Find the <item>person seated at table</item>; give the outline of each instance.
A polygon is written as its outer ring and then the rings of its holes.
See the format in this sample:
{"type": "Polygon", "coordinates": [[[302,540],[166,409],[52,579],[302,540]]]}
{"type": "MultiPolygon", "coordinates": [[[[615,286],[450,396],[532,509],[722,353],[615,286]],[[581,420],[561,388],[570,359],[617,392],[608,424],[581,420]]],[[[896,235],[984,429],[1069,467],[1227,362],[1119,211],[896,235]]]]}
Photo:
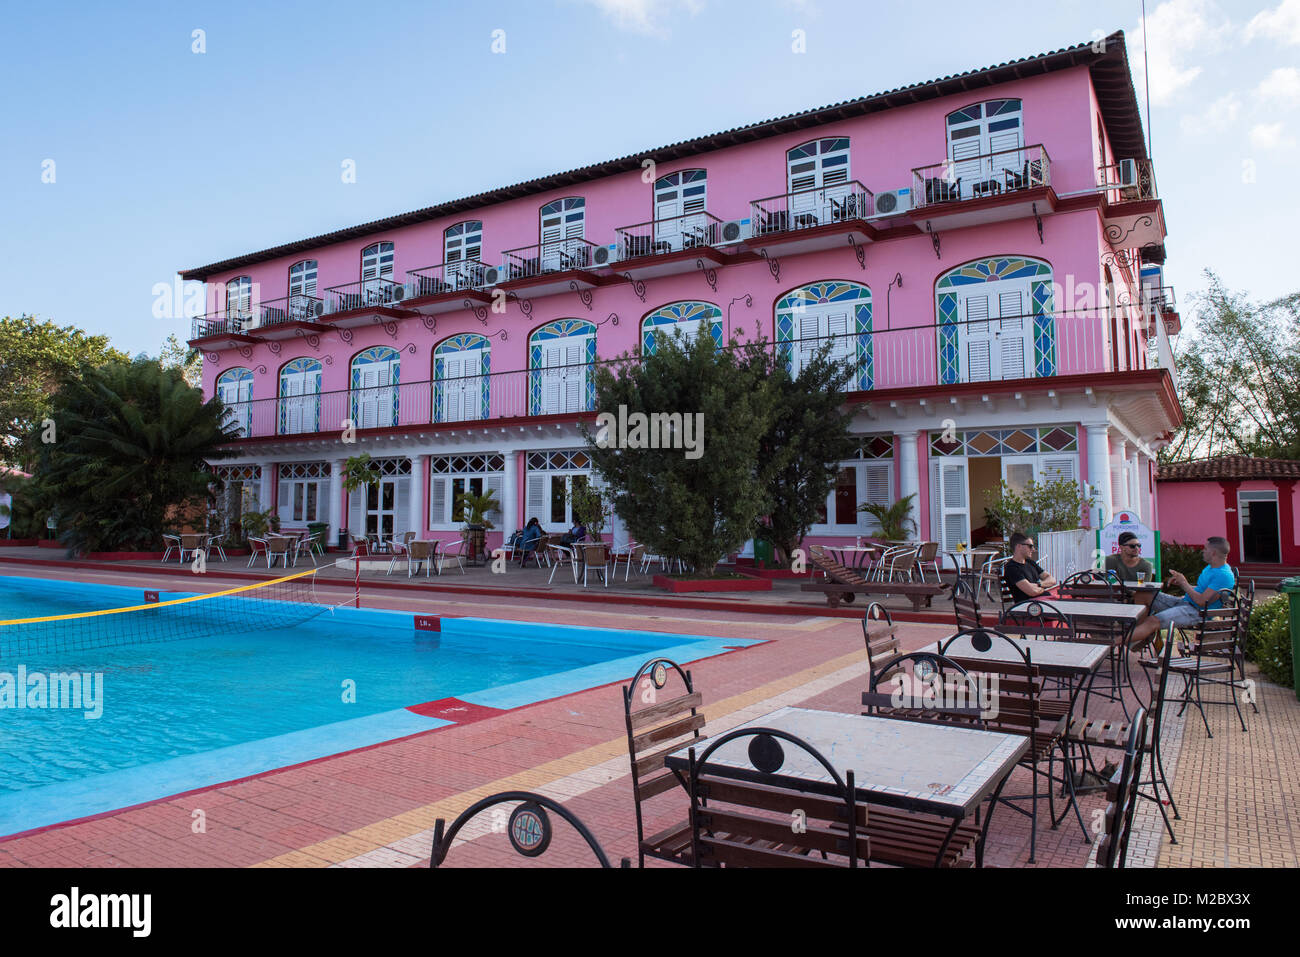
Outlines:
{"type": "Polygon", "coordinates": [[[1036,543],[1027,534],[1016,532],[1009,538],[1013,556],[1003,565],[1003,580],[1014,597],[1018,601],[1041,596],[1057,585],[1057,581],[1033,560],[1032,555],[1036,549],[1036,543]]]}
{"type": "Polygon", "coordinates": [[[517,543],[512,540],[512,546],[520,550],[520,563],[521,567],[525,564],[529,554],[536,551],[543,536],[543,531],[537,518],[532,516],[528,521],[525,527],[517,537],[517,543]]]}
{"type": "Polygon", "coordinates": [[[1234,572],[1226,565],[1230,547],[1226,538],[1216,536],[1208,538],[1202,553],[1203,560],[1207,563],[1200,573],[1196,585],[1192,586],[1184,574],[1176,570],[1170,572],[1168,584],[1177,586],[1185,593],[1181,599],[1164,593],[1155,596],[1150,607],[1150,614],[1135,627],[1129,646],[1131,650],[1139,650],[1171,624],[1177,627],[1192,627],[1196,625],[1203,609],[1212,610],[1222,608],[1221,592],[1232,592],[1236,585],[1234,572]]]}
{"type": "Polygon", "coordinates": [[[1114,573],[1121,582],[1138,583],[1140,572],[1144,576],[1143,580],[1151,582],[1154,578],[1154,569],[1151,562],[1141,557],[1141,543],[1137,535],[1129,530],[1120,534],[1118,541],[1119,553],[1106,558],[1104,564],[1105,571],[1114,573]]]}
{"type": "Polygon", "coordinates": [[[584,525],[577,521],[571,530],[562,536],[560,542],[561,545],[569,546],[575,543],[584,541],[586,537],[587,531],[584,525]]]}

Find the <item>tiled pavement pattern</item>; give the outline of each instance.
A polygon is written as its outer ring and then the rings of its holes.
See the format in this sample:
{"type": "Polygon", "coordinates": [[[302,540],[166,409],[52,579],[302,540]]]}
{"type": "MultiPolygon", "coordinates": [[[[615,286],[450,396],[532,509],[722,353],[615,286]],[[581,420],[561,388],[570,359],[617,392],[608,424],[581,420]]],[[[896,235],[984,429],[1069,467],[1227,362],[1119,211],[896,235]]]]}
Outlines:
{"type": "MultiPolygon", "coordinates": [[[[561,801],[588,824],[613,861],[635,854],[635,830],[619,687],[607,686],[487,718],[100,818],[0,843],[0,866],[412,866],[427,862],[433,818],[448,819],[486,794],[510,788],[540,791],[561,801]]],[[[590,605],[472,596],[456,601],[395,595],[367,597],[367,605],[427,611],[771,640],[765,644],[692,665],[712,737],[786,704],[857,713],[865,669],[860,625],[843,619],[646,608],[596,610],[590,605]]],[[[1158,846],[1161,865],[1252,863],[1296,866],[1293,813],[1286,803],[1300,773],[1296,723],[1300,708],[1290,692],[1261,684],[1260,716],[1247,711],[1248,735],[1231,727],[1221,706],[1210,711],[1216,737],[1209,742],[1194,711],[1182,721],[1166,720],[1167,765],[1184,820],[1174,824],[1182,844],[1159,845],[1160,818],[1154,806],[1144,801],[1134,851],[1149,864],[1158,846]],[[1174,741],[1181,729],[1184,743],[1174,765],[1174,741]]],[[[450,853],[447,866],[588,866],[593,860],[584,843],[561,821],[546,856],[528,863],[513,853],[488,812],[450,853]]],[[[1084,867],[1093,849],[1071,816],[1054,832],[1044,822],[1045,800],[1040,807],[1038,865],[1084,867]]],[[[996,866],[1024,866],[1028,853],[1028,819],[1000,806],[992,823],[985,863],[996,866]]],[[[686,812],[678,794],[658,797],[647,830],[670,824],[686,812]]],[[[917,648],[948,632],[943,626],[906,624],[900,628],[904,649],[917,648]]],[[[1080,798],[1085,823],[1104,802],[1098,793],[1080,798]]],[[[1017,771],[1007,790],[1018,794],[1028,789],[1028,772],[1017,771]]]]}

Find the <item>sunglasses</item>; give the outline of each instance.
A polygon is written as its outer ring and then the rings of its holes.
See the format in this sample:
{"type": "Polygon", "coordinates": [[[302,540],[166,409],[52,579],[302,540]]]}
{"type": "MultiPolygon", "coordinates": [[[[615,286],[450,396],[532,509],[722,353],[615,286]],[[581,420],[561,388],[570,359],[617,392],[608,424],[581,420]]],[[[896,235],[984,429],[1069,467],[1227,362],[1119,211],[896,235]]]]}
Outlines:
{"type": "Polygon", "coordinates": [[[1121,547],[1130,548],[1136,548],[1140,549],[1142,544],[1134,542],[1135,543],[1127,543],[1121,547]]]}

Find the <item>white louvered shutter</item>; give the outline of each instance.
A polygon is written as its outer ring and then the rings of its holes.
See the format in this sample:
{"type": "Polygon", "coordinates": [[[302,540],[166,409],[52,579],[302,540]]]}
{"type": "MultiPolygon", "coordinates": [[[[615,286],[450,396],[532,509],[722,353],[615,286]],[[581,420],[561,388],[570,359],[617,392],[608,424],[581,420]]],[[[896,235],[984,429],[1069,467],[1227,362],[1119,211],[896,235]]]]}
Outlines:
{"type": "Polygon", "coordinates": [[[367,491],[365,485],[348,494],[348,528],[352,536],[361,537],[365,534],[365,504],[367,491]]]}
{"type": "Polygon", "coordinates": [[[413,476],[399,476],[395,478],[396,489],[394,526],[394,535],[399,539],[404,532],[411,530],[411,510],[410,505],[413,476]]]}
{"type": "Polygon", "coordinates": [[[588,367],[583,361],[583,353],[585,349],[585,338],[575,343],[571,342],[566,344],[564,352],[564,390],[562,411],[573,412],[581,409],[588,371],[588,367]]]}
{"type": "MultiPolygon", "coordinates": [[[[492,494],[499,506],[493,509],[486,514],[487,519],[499,528],[502,520],[504,502],[503,477],[499,475],[489,475],[484,482],[484,492],[492,494]]],[[[507,535],[514,530],[506,530],[507,535]]]]}
{"type": "Polygon", "coordinates": [[[1042,461],[1042,477],[1044,481],[1051,481],[1057,479],[1065,479],[1073,482],[1076,477],[1076,456],[1045,456],[1042,461]]]}
{"type": "Polygon", "coordinates": [[[564,348],[562,342],[548,342],[543,349],[542,389],[542,414],[550,414],[562,411],[562,403],[564,384],[564,348]]]}
{"type": "Polygon", "coordinates": [[[547,474],[540,472],[529,472],[527,479],[527,514],[525,520],[535,517],[544,524],[549,523],[549,515],[547,511],[547,474]]]}
{"type": "Polygon", "coordinates": [[[1026,377],[1026,347],[1028,343],[1028,319],[1023,314],[1023,298],[1020,290],[999,293],[998,300],[1000,320],[999,324],[998,347],[999,368],[997,377],[1003,380],[1026,377]]]}
{"type": "Polygon", "coordinates": [[[831,359],[839,361],[851,361],[854,353],[853,344],[849,336],[849,317],[847,313],[837,313],[827,316],[827,330],[832,346],[831,359]]]}
{"type": "MultiPolygon", "coordinates": [[[[864,497],[859,504],[874,503],[889,505],[893,501],[892,492],[892,476],[893,470],[891,462],[870,462],[863,466],[864,479],[863,484],[864,497]]],[[[879,527],[875,518],[865,512],[859,512],[859,525],[870,531],[878,531],[879,527]]]]}
{"type": "Polygon", "coordinates": [[[956,542],[965,540],[968,534],[969,509],[967,498],[967,466],[965,462],[945,462],[941,466],[942,493],[943,497],[942,508],[943,515],[942,530],[943,534],[942,545],[943,550],[954,550],[956,542]]]}
{"type": "Polygon", "coordinates": [[[447,500],[449,479],[445,476],[432,476],[430,484],[430,503],[429,522],[431,528],[450,523],[450,517],[447,500]]]}
{"type": "Polygon", "coordinates": [[[967,360],[965,372],[965,381],[988,381],[992,374],[992,339],[989,320],[989,304],[987,295],[969,296],[965,301],[966,313],[965,335],[967,346],[966,350],[967,360]]]}
{"type": "Polygon", "coordinates": [[[278,506],[277,510],[282,526],[289,526],[294,524],[294,492],[301,489],[300,483],[281,480],[278,489],[278,506]]]}
{"type": "Polygon", "coordinates": [[[444,417],[446,421],[460,421],[466,418],[464,401],[465,385],[462,377],[464,373],[464,362],[463,353],[444,355],[443,366],[444,417]]]}

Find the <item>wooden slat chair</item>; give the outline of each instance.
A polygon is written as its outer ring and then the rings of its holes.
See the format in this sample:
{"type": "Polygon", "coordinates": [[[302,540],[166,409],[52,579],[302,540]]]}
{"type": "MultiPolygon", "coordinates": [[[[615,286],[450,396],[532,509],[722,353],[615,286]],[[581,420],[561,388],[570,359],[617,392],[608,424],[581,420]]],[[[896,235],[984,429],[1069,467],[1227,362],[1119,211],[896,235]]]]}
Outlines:
{"type": "Polygon", "coordinates": [[[899,640],[897,634],[897,629],[888,610],[880,602],[872,602],[865,611],[862,624],[869,674],[899,654],[899,640]]]}
{"type": "Polygon", "coordinates": [[[1171,661],[1170,672],[1183,678],[1185,683],[1180,716],[1184,713],[1188,704],[1195,704],[1202,717],[1208,738],[1213,738],[1204,710],[1204,704],[1231,705],[1236,710],[1243,732],[1247,730],[1236,692],[1243,689],[1244,682],[1236,678],[1236,661],[1241,654],[1242,636],[1240,608],[1232,607],[1225,600],[1224,607],[1217,609],[1203,608],[1195,630],[1180,656],[1171,661]],[[1205,702],[1200,694],[1203,683],[1230,689],[1226,700],[1205,702]]]}
{"type": "Polygon", "coordinates": [[[646,856],[682,864],[691,864],[691,838],[689,817],[646,837],[642,804],[657,796],[676,789],[680,779],[664,765],[664,757],[688,743],[705,740],[701,732],[706,720],[701,712],[702,694],[694,689],[691,673],[669,659],[653,658],[644,663],[623,690],[623,698],[638,839],[638,865],[644,867],[646,856]],[[681,692],[665,699],[661,694],[674,674],[678,677],[681,692]]]}
{"type": "Polygon", "coordinates": [[[741,728],[719,738],[699,753],[691,747],[688,784],[690,796],[693,866],[756,867],[855,868],[869,861],[871,849],[867,829],[867,807],[857,802],[852,770],[842,776],[815,748],[795,736],[777,729],[741,728]],[[788,748],[802,749],[824,768],[833,783],[802,787],[777,776],[788,748]],[[743,769],[743,781],[711,759],[722,746],[747,738],[752,739],[744,751],[751,765],[743,769]]]}
{"type": "MultiPolygon", "coordinates": [[[[998,688],[994,715],[985,719],[989,729],[1029,737],[1031,746],[1018,765],[1031,772],[1032,790],[1028,795],[999,796],[999,802],[1031,818],[1031,843],[1029,863],[1034,863],[1036,851],[1036,830],[1040,779],[1046,779],[1046,792],[1052,828],[1060,822],[1055,812],[1054,783],[1064,783],[1073,795],[1073,781],[1069,773],[1068,753],[1064,739],[1066,728],[1065,717],[1046,714],[1042,706],[1044,680],[1038,668],[1033,665],[1030,651],[1019,646],[1008,635],[993,629],[982,628],[959,632],[939,642],[938,653],[954,660],[970,671],[997,676],[998,688]],[[1059,782],[1053,773],[1058,750],[1062,759],[1062,772],[1059,782]],[[1012,802],[1024,800],[1031,802],[1028,811],[1012,802]],[[999,648],[1010,660],[994,658],[999,648]]],[[[1076,805],[1076,813],[1086,841],[1089,835],[1076,805]]]]}
{"type": "Polygon", "coordinates": [[[296,567],[297,554],[296,541],[288,536],[277,536],[268,537],[266,544],[268,567],[272,566],[278,557],[281,561],[283,566],[287,567],[292,562],[296,567]]]}
{"type": "MultiPolygon", "coordinates": [[[[1031,599],[1018,605],[1013,613],[1008,615],[1003,627],[1004,632],[1029,640],[1062,641],[1087,641],[1077,636],[1069,618],[1047,600],[1031,599]]],[[[1069,699],[1044,696],[1039,703],[1045,715],[1061,717],[1069,713],[1069,699]]],[[[1070,686],[1069,680],[1065,678],[1046,678],[1045,683],[1052,682],[1056,690],[1068,693],[1070,686]]]]}
{"type": "Polygon", "coordinates": [[[1123,763],[1108,782],[1106,792],[1108,803],[1104,813],[1104,830],[1099,842],[1096,859],[1097,867],[1124,868],[1139,792],[1143,755],[1147,749],[1148,712],[1140,707],[1135,715],[1125,743],[1125,753],[1123,763]]]}
{"type": "MultiPolygon", "coordinates": [[[[519,803],[506,823],[505,832],[512,848],[524,858],[540,857],[549,847],[553,833],[548,811],[559,815],[575,829],[593,852],[600,867],[608,869],[612,866],[603,848],[581,820],[557,801],[543,795],[525,791],[508,791],[491,795],[480,800],[458,815],[448,829],[442,817],[435,820],[429,868],[441,867],[460,830],[483,811],[501,804],[519,803]]],[[[631,867],[627,857],[621,859],[620,867],[631,867]]]]}

